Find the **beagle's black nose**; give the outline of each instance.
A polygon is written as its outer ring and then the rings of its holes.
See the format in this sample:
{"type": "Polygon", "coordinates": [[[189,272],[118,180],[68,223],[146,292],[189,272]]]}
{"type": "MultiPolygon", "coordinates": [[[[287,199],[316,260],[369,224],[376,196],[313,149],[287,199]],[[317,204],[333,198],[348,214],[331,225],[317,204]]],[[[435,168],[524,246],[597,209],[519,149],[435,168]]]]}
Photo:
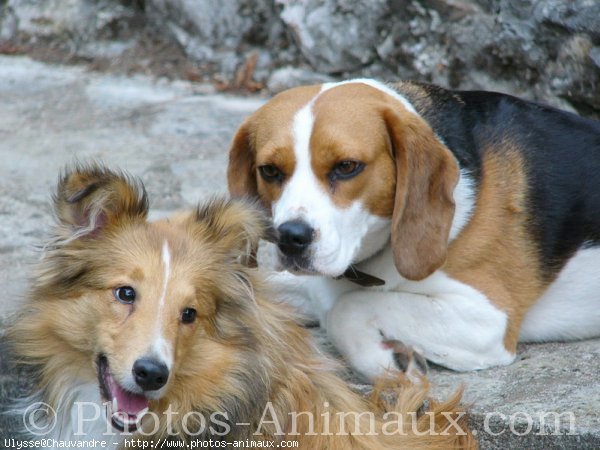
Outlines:
{"type": "Polygon", "coordinates": [[[169,375],[168,367],[163,363],[150,358],[139,358],[134,364],[132,372],[136,383],[145,391],[153,391],[162,388],[167,382],[169,375]]]}
{"type": "Polygon", "coordinates": [[[278,246],[282,253],[288,256],[297,256],[301,254],[309,247],[313,240],[314,234],[314,229],[305,222],[300,220],[294,220],[285,222],[279,226],[277,230],[279,234],[278,246]]]}

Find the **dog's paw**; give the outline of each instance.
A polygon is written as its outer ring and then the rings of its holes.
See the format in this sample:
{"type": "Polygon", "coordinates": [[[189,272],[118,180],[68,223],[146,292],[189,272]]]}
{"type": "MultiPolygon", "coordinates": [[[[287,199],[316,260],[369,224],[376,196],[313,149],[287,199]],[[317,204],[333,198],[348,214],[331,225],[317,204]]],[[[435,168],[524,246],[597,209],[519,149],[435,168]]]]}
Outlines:
{"type": "Polygon", "coordinates": [[[423,377],[427,375],[428,369],[428,365],[425,358],[411,347],[406,345],[398,340],[384,340],[383,342],[384,346],[392,350],[393,358],[396,368],[400,371],[405,373],[408,379],[415,383],[419,383],[423,377]]]}

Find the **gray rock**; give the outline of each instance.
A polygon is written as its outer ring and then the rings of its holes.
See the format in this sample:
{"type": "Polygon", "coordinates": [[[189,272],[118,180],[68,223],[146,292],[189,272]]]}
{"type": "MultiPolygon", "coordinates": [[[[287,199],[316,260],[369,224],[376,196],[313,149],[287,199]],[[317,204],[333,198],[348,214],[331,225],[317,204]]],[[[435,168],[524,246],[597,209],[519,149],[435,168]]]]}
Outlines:
{"type": "Polygon", "coordinates": [[[368,2],[357,2],[345,0],[278,0],[278,3],[284,6],[281,15],[282,20],[286,23],[303,55],[317,72],[336,73],[355,71],[375,60],[375,47],[379,37],[378,25],[386,17],[388,0],[376,0],[368,2]]]}
{"type": "Polygon", "coordinates": [[[184,0],[149,0],[148,5],[148,14],[158,22],[162,22],[185,49],[191,57],[200,60],[208,60],[214,57],[216,51],[224,49],[236,49],[251,25],[251,21],[238,13],[238,2],[234,0],[210,0],[206,1],[184,0]]]}
{"type": "Polygon", "coordinates": [[[138,9],[127,6],[117,0],[84,0],[78,1],[56,0],[8,0],[4,6],[0,6],[0,41],[16,41],[22,44],[35,45],[45,43],[60,47],[65,51],[82,57],[115,56],[131,46],[131,38],[133,31],[138,29],[139,21],[138,9]]]}
{"type": "MultiPolygon", "coordinates": [[[[157,29],[172,36],[182,47],[190,57],[202,64],[214,65],[218,71],[230,76],[234,75],[249,53],[259,48],[276,49],[285,45],[284,31],[275,10],[274,3],[257,0],[147,0],[146,11],[149,18],[157,29]]],[[[262,66],[266,65],[263,56],[262,66]]]]}
{"type": "Polygon", "coordinates": [[[10,41],[15,39],[17,35],[18,25],[18,20],[16,15],[10,5],[6,4],[0,4],[0,43],[10,41]]]}
{"type": "MultiPolygon", "coordinates": [[[[499,90],[600,118],[600,3],[596,0],[543,0],[536,2],[505,0],[374,0],[366,3],[347,0],[153,0],[138,2],[123,0],[6,0],[0,3],[0,41],[40,48],[42,57],[58,48],[67,55],[86,60],[101,58],[130,59],[133,47],[147,45],[148,36],[176,43],[194,65],[193,77],[216,76],[225,87],[258,89],[265,83],[279,89],[284,87],[281,75],[272,71],[290,66],[336,77],[371,76],[390,80],[404,78],[434,82],[451,88],[499,90]]],[[[149,52],[150,58],[161,52],[149,52]]],[[[184,67],[180,76],[188,76],[184,67]]]]}

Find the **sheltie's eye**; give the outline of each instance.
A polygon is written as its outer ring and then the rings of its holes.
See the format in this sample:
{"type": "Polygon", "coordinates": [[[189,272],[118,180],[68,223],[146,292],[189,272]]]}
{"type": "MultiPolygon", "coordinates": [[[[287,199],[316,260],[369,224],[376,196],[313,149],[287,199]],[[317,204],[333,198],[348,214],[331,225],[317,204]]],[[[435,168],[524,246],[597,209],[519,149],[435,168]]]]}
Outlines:
{"type": "Polygon", "coordinates": [[[113,293],[116,299],[120,302],[126,304],[131,304],[135,301],[136,297],[136,293],[134,289],[130,286],[122,286],[114,289],[113,293]]]}
{"type": "Polygon", "coordinates": [[[196,310],[192,308],[185,308],[182,313],[181,318],[182,323],[187,324],[193,323],[196,317],[196,310]]]}

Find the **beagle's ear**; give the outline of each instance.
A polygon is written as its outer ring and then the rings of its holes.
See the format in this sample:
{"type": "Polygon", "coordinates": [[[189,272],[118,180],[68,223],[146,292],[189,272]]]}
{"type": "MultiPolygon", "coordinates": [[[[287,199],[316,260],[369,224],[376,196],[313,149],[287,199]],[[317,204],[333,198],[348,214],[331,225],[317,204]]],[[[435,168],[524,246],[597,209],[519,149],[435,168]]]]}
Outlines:
{"type": "Polygon", "coordinates": [[[245,265],[252,267],[256,267],[256,254],[260,239],[267,237],[270,232],[269,222],[265,212],[256,204],[248,201],[237,199],[215,198],[198,207],[194,218],[196,222],[205,226],[204,230],[212,241],[223,247],[234,257],[245,265]]]}
{"type": "Polygon", "coordinates": [[[430,275],[446,262],[449,233],[455,210],[453,193],[459,177],[459,168],[452,153],[437,139],[429,125],[421,118],[408,112],[404,113],[389,109],[384,112],[384,119],[392,142],[396,166],[396,188],[394,208],[392,218],[391,240],[396,268],[403,277],[412,280],[420,280],[430,275]]]}
{"type": "Polygon", "coordinates": [[[252,142],[252,136],[250,122],[248,118],[240,127],[237,131],[234,138],[229,151],[229,160],[227,172],[228,187],[230,194],[234,197],[258,197],[257,181],[255,171],[255,166],[256,150],[252,142]]]}
{"type": "Polygon", "coordinates": [[[141,182],[124,173],[112,171],[98,164],[78,165],[73,168],[67,168],[60,178],[53,198],[54,202],[54,211],[59,224],[59,240],[69,241],[82,237],[93,237],[106,227],[118,221],[125,219],[145,219],[147,215],[149,206],[145,188],[141,182]]]}

